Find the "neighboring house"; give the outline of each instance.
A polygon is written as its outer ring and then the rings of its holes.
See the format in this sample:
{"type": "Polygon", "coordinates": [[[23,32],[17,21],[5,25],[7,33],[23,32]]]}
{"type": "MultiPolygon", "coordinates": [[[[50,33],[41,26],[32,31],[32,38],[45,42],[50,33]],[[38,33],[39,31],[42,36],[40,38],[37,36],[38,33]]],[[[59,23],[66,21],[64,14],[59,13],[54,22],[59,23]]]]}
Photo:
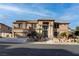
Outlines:
{"type": "Polygon", "coordinates": [[[0,23],[0,37],[5,37],[3,38],[8,37],[10,37],[8,38],[12,37],[12,32],[11,34],[12,28],[2,23],[0,23]]]}
{"type": "MultiPolygon", "coordinates": [[[[18,20],[14,22],[13,21],[13,26],[12,33],[14,37],[27,37],[27,33],[30,27],[32,31],[33,30],[34,30],[39,33],[44,34],[44,36],[49,37],[47,38],[52,38],[57,36],[59,34],[63,32],[67,32],[68,34],[68,24],[70,23],[66,22],[58,22],[54,20],[50,19],[40,19],[36,20],[25,20],[27,21],[23,20],[18,20]]],[[[30,31],[29,30],[29,32],[30,32],[30,31]]]]}

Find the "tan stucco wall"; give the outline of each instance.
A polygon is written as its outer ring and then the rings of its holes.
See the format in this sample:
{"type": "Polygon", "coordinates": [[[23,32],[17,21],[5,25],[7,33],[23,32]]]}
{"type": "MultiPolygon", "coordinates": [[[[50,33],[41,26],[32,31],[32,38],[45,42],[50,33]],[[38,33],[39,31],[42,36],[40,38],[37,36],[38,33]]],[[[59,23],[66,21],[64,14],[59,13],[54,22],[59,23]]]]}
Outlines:
{"type": "Polygon", "coordinates": [[[59,34],[63,32],[66,32],[68,36],[68,24],[60,24],[59,27],[59,34]]]}
{"type": "Polygon", "coordinates": [[[14,32],[14,37],[24,37],[26,35],[22,32],[14,32]]]}

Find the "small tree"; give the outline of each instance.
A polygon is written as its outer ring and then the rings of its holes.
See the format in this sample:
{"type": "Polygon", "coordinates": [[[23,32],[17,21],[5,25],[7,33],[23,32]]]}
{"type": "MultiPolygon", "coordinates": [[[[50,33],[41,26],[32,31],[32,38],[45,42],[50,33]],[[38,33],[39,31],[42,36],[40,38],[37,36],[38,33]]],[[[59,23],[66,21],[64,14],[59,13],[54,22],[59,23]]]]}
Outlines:
{"type": "Polygon", "coordinates": [[[64,40],[64,43],[67,38],[67,33],[65,32],[63,32],[59,34],[59,39],[58,37],[59,41],[63,42],[64,40]]]}
{"type": "Polygon", "coordinates": [[[76,31],[79,31],[79,26],[77,26],[76,29],[76,31]]]}
{"type": "Polygon", "coordinates": [[[59,34],[61,35],[59,36],[63,37],[67,37],[67,33],[65,32],[63,32],[59,34]]]}
{"type": "Polygon", "coordinates": [[[1,36],[0,36],[1,39],[3,37],[1,36]]]}
{"type": "Polygon", "coordinates": [[[74,34],[77,36],[79,36],[79,27],[78,25],[75,29],[74,34]]]}
{"type": "Polygon", "coordinates": [[[79,31],[75,31],[75,35],[78,36],[79,36],[79,31]]]}

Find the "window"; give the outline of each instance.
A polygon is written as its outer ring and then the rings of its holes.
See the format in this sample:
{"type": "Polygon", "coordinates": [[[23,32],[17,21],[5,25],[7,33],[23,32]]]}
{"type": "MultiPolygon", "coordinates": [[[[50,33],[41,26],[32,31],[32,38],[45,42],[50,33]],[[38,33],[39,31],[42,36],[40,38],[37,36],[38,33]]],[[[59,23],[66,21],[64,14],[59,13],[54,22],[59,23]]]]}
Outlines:
{"type": "Polygon", "coordinates": [[[18,26],[20,28],[22,28],[22,23],[19,23],[18,26]]]}
{"type": "Polygon", "coordinates": [[[25,28],[27,28],[27,24],[25,24],[25,28]]]}
{"type": "Polygon", "coordinates": [[[43,22],[43,24],[49,24],[49,22],[43,22]]]}
{"type": "Polygon", "coordinates": [[[48,26],[43,26],[43,29],[47,30],[48,28],[48,26]]]}
{"type": "Polygon", "coordinates": [[[59,28],[59,24],[57,23],[55,23],[54,26],[54,28],[59,28]]]}
{"type": "Polygon", "coordinates": [[[14,28],[22,28],[22,23],[16,23],[18,24],[14,24],[14,28]]]}
{"type": "Polygon", "coordinates": [[[14,28],[18,28],[18,24],[14,24],[14,28]]]}
{"type": "Polygon", "coordinates": [[[36,24],[31,24],[33,29],[37,28],[36,27],[36,24]]]}
{"type": "Polygon", "coordinates": [[[33,28],[36,28],[36,24],[33,24],[33,28]]]}
{"type": "Polygon", "coordinates": [[[58,32],[54,32],[54,36],[57,37],[59,33],[58,32]]]}

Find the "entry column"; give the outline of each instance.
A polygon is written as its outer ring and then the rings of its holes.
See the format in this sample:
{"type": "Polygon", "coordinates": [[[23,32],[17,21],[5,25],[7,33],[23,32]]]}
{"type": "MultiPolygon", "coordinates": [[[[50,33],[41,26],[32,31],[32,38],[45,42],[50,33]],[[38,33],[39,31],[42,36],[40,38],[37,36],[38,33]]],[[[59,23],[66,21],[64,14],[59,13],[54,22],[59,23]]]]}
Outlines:
{"type": "Polygon", "coordinates": [[[49,22],[48,34],[48,38],[53,39],[53,21],[51,22],[49,22]]]}

